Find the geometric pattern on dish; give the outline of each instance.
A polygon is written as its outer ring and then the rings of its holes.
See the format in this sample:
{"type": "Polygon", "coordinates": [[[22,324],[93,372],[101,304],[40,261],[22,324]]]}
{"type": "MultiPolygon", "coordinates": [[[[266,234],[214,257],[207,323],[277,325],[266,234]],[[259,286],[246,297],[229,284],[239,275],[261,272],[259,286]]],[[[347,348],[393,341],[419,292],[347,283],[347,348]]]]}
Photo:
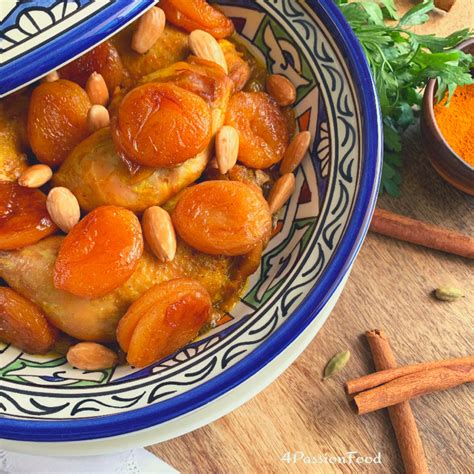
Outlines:
{"type": "Polygon", "coordinates": [[[159,0],[0,0],[0,98],[25,86],[61,66],[73,58],[93,47],[101,38],[106,38],[136,18],[159,0]]]}
{"type": "Polygon", "coordinates": [[[305,3],[286,0],[229,1],[220,2],[227,14],[233,18],[239,32],[253,53],[265,61],[272,72],[287,75],[298,87],[298,98],[295,109],[299,126],[311,132],[313,139],[311,155],[306,158],[296,173],[296,191],[281,214],[277,233],[266,250],[260,269],[250,280],[248,292],[232,313],[232,319],[166,359],[139,371],[124,366],[111,371],[85,372],[73,369],[54,356],[31,357],[10,347],[5,349],[0,357],[0,411],[12,417],[50,419],[87,418],[119,413],[162,401],[184,393],[212,379],[247,356],[281,327],[310,292],[326,269],[350,219],[360,179],[359,172],[363,155],[361,139],[360,107],[350,73],[333,40],[323,24],[305,3]],[[322,140],[330,141],[323,159],[317,151],[322,140]]]}
{"type": "Polygon", "coordinates": [[[319,137],[317,149],[317,155],[321,163],[321,173],[323,177],[327,176],[329,172],[330,158],[330,140],[327,122],[322,122],[319,129],[319,137]]]}
{"type": "Polygon", "coordinates": [[[94,0],[35,0],[26,2],[22,0],[2,0],[2,8],[0,14],[1,27],[0,46],[0,53],[2,53],[2,63],[10,62],[24,55],[44,41],[53,39],[63,33],[65,28],[71,28],[75,25],[82,22],[97,11],[114,2],[114,0],[102,0],[98,2],[94,0]]]}

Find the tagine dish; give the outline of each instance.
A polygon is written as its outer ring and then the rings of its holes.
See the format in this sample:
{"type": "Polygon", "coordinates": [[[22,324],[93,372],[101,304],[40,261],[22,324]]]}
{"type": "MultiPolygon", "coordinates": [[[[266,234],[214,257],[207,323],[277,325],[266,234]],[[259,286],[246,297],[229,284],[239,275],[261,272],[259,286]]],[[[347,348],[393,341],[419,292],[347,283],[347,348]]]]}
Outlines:
{"type": "Polygon", "coordinates": [[[219,323],[238,301],[249,277],[258,269],[263,252],[272,236],[277,215],[295,190],[294,172],[310,147],[310,132],[297,132],[292,106],[296,100],[296,87],[283,75],[271,75],[242,45],[230,19],[203,0],[163,0],[132,25],[41,80],[0,101],[0,278],[0,340],[30,354],[64,353],[71,366],[84,370],[101,370],[124,364],[142,368],[170,355],[219,323]]]}

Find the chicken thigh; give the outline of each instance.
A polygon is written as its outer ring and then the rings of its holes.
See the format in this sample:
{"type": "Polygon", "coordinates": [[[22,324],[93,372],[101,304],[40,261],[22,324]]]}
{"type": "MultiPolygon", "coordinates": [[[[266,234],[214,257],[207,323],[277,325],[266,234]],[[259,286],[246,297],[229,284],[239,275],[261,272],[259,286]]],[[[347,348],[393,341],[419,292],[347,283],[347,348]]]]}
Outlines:
{"type": "Polygon", "coordinates": [[[242,287],[246,277],[238,272],[239,277],[232,278],[237,274],[230,258],[205,255],[193,250],[180,241],[174,262],[161,263],[150,253],[145,251],[132,277],[120,288],[101,298],[87,299],[75,296],[67,292],[56,289],[53,282],[54,266],[63,237],[50,237],[34,245],[15,251],[0,252],[0,276],[15,290],[41,307],[52,324],[67,334],[83,341],[112,342],[116,339],[116,327],[130,305],[149,289],[156,284],[180,277],[191,277],[200,282],[208,291],[216,308],[224,304],[226,299],[242,287]]]}

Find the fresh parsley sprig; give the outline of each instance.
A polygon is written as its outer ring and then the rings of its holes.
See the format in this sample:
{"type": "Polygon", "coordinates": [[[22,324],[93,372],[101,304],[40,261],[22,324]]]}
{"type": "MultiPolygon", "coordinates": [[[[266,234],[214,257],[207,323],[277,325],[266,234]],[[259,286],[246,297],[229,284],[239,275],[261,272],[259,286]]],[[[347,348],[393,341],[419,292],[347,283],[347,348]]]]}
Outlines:
{"type": "Polygon", "coordinates": [[[394,0],[363,0],[349,3],[348,0],[335,0],[347,20],[358,38],[366,54],[374,77],[382,110],[384,129],[385,151],[381,192],[386,192],[393,196],[399,196],[400,192],[402,160],[401,156],[402,146],[401,135],[406,128],[415,123],[422,100],[422,91],[429,79],[434,78],[438,80],[437,100],[440,100],[448,92],[451,97],[457,87],[474,83],[469,70],[473,60],[472,56],[454,48],[462,41],[472,36],[472,32],[468,29],[458,31],[444,38],[433,35],[419,35],[410,31],[410,27],[425,23],[429,18],[428,13],[434,9],[433,0],[426,0],[410,9],[406,14],[399,18],[394,0]],[[387,24],[386,20],[393,20],[397,23],[387,24]]]}

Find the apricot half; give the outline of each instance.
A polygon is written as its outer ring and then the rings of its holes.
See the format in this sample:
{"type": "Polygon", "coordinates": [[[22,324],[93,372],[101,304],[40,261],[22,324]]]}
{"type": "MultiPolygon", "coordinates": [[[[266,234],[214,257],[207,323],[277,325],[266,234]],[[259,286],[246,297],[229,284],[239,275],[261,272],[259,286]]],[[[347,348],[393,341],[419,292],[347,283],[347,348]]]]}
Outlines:
{"type": "Polygon", "coordinates": [[[10,288],[0,287],[0,341],[7,343],[12,344],[22,351],[34,354],[43,354],[49,351],[55,343],[58,336],[58,331],[48,321],[40,308],[10,288]]]}
{"type": "Polygon", "coordinates": [[[52,234],[58,230],[56,226],[52,221],[48,213],[46,206],[46,196],[39,190],[22,187],[15,183],[0,182],[0,250],[9,250],[16,249],[31,245],[52,234]]]}
{"type": "Polygon", "coordinates": [[[239,161],[249,167],[257,169],[266,169],[277,163],[282,159],[290,139],[287,121],[282,110],[278,105],[268,94],[261,92],[240,92],[231,98],[226,118],[226,124],[235,127],[239,133],[240,140],[239,155],[239,161]]]}
{"type": "Polygon", "coordinates": [[[60,80],[52,82],[45,82],[36,87],[32,95],[28,113],[27,128],[28,139],[32,149],[38,160],[50,166],[59,166],[78,143],[88,136],[87,116],[91,103],[85,91],[76,83],[66,80],[60,80]]]}
{"type": "Polygon", "coordinates": [[[59,73],[62,78],[78,83],[81,87],[85,88],[87,81],[92,73],[96,72],[102,75],[107,85],[110,94],[112,95],[116,87],[120,85],[124,73],[122,62],[118,52],[111,42],[106,41],[67,65],[60,69],[59,73]]]}
{"type": "Polygon", "coordinates": [[[230,36],[234,33],[234,26],[231,20],[218,10],[212,6],[205,0],[161,0],[159,5],[165,12],[167,21],[190,32],[194,30],[199,29],[206,31],[218,39],[221,39],[230,36]]]}
{"type": "Polygon", "coordinates": [[[246,254],[255,247],[258,242],[268,238],[271,232],[272,220],[268,205],[261,192],[253,187],[237,181],[207,181],[190,188],[183,192],[172,214],[172,219],[179,236],[190,246],[202,252],[214,255],[236,256],[246,254]]]}
{"type": "Polygon", "coordinates": [[[138,218],[130,211],[123,208],[112,206],[104,206],[96,209],[89,214],[72,229],[60,247],[54,270],[54,283],[55,287],[81,297],[88,298],[98,298],[104,296],[123,285],[130,277],[136,268],[143,251],[143,240],[141,228],[138,218]]]}
{"type": "Polygon", "coordinates": [[[127,353],[127,360],[130,365],[137,367],[143,367],[171,354],[195,338],[202,326],[210,320],[212,303],[209,294],[201,284],[191,279],[181,278],[162,283],[154,286],[138,299],[129,309],[118,325],[117,338],[121,348],[127,353]]]}
{"type": "Polygon", "coordinates": [[[205,149],[210,144],[212,121],[210,107],[202,98],[195,94],[169,83],[149,83],[141,86],[131,91],[123,100],[119,108],[117,116],[112,123],[112,133],[117,150],[126,158],[140,165],[154,167],[175,167],[194,157],[205,149]]]}

